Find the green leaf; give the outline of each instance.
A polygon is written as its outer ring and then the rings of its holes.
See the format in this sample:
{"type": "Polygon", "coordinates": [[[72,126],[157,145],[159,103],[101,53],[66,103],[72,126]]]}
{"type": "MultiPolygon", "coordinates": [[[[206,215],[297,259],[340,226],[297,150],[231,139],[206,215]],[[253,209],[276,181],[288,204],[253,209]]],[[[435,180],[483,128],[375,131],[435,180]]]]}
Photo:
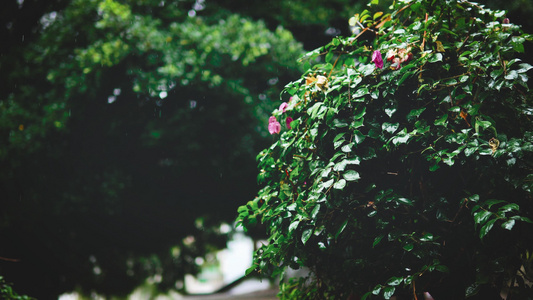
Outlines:
{"type": "Polygon", "coordinates": [[[481,155],[491,155],[493,154],[492,149],[488,148],[484,148],[480,150],[477,152],[481,155]]]}
{"type": "Polygon", "coordinates": [[[397,83],[397,84],[399,87],[402,83],[416,72],[416,70],[413,70],[406,72],[397,83]]]}
{"type": "Polygon", "coordinates": [[[375,89],[371,91],[371,98],[375,100],[379,98],[379,90],[377,89],[375,89]]]}
{"type": "Polygon", "coordinates": [[[395,291],[395,287],[389,286],[388,286],[383,289],[383,295],[384,299],[389,299],[393,296],[395,291]]]}
{"type": "Polygon", "coordinates": [[[317,204],[313,209],[311,213],[311,217],[312,219],[316,219],[317,216],[320,210],[320,204],[317,204]]]}
{"type": "Polygon", "coordinates": [[[341,139],[346,133],[347,132],[343,132],[338,134],[337,134],[333,140],[334,143],[341,139]]]}
{"type": "Polygon", "coordinates": [[[414,245],[409,243],[403,246],[404,251],[405,250],[409,252],[409,251],[413,250],[414,246],[414,245]]]}
{"type": "Polygon", "coordinates": [[[353,129],[360,128],[358,127],[364,126],[364,118],[360,118],[362,119],[354,120],[350,125],[350,127],[353,129]]]}
{"type": "Polygon", "coordinates": [[[470,195],[472,196],[468,197],[468,201],[469,200],[473,202],[478,202],[479,200],[479,195],[477,194],[473,194],[475,195],[470,195]]]}
{"type": "Polygon", "coordinates": [[[318,111],[323,105],[323,103],[321,102],[317,102],[311,107],[307,111],[309,115],[314,119],[318,111]]]}
{"type": "Polygon", "coordinates": [[[485,121],[477,119],[476,122],[476,126],[478,126],[482,128],[482,129],[486,129],[492,126],[491,122],[487,121],[485,121]]]}
{"type": "Polygon", "coordinates": [[[334,142],[334,149],[336,149],[342,145],[344,145],[342,144],[346,141],[343,139],[335,141],[334,142]]]}
{"type": "Polygon", "coordinates": [[[385,235],[378,235],[374,240],[372,247],[374,248],[374,247],[380,243],[384,236],[385,235]]]}
{"type": "Polygon", "coordinates": [[[519,64],[520,69],[516,70],[518,73],[525,73],[531,69],[533,68],[530,64],[524,63],[523,63],[519,64]]]}
{"type": "Polygon", "coordinates": [[[488,233],[492,228],[494,224],[497,220],[498,219],[494,219],[490,220],[481,228],[479,237],[482,238],[488,234],[488,233]]]}
{"type": "Polygon", "coordinates": [[[341,161],[335,164],[333,168],[333,170],[337,172],[344,171],[347,165],[347,160],[341,160],[341,161]]]}
{"type": "Polygon", "coordinates": [[[392,117],[392,115],[398,110],[394,107],[388,107],[390,108],[385,108],[384,110],[386,114],[390,117],[392,117]]]}
{"type": "Polygon", "coordinates": [[[295,230],[298,226],[300,222],[300,220],[295,220],[297,221],[294,221],[290,224],[288,229],[289,233],[290,233],[295,230]]]}
{"type": "Polygon", "coordinates": [[[478,149],[478,147],[474,147],[470,148],[465,148],[464,151],[466,157],[468,157],[475,153],[478,149]]]}
{"type": "Polygon", "coordinates": [[[333,125],[336,127],[340,128],[347,127],[349,124],[343,120],[342,121],[338,119],[334,119],[333,121],[333,125]]]}
{"type": "Polygon", "coordinates": [[[361,300],[368,300],[366,299],[372,295],[372,292],[368,292],[364,294],[361,298],[361,300]]]}
{"type": "Polygon", "coordinates": [[[491,199],[484,202],[484,203],[489,209],[493,206],[497,204],[503,203],[506,201],[495,199],[491,199]]]}
{"type": "Polygon", "coordinates": [[[474,216],[474,223],[478,225],[483,223],[488,220],[493,213],[489,211],[483,210],[480,211],[475,213],[474,216]]]}
{"type": "Polygon", "coordinates": [[[359,144],[363,142],[365,138],[365,134],[364,136],[359,130],[355,130],[353,133],[354,142],[357,144],[359,144]]]}
{"type": "Polygon", "coordinates": [[[343,146],[341,149],[344,153],[348,153],[352,151],[353,143],[349,143],[349,144],[343,146]]]}
{"type": "Polygon", "coordinates": [[[349,170],[343,174],[343,178],[347,181],[355,181],[359,179],[360,179],[360,177],[359,173],[354,170],[349,170]]]}
{"type": "Polygon", "coordinates": [[[430,55],[428,61],[428,62],[433,63],[437,62],[442,61],[442,54],[440,53],[434,53],[434,55],[430,55]]]}
{"type": "Polygon", "coordinates": [[[369,94],[369,91],[367,87],[363,87],[358,89],[357,89],[353,95],[352,96],[353,99],[359,98],[364,96],[365,95],[369,94]]]}
{"type": "Polygon", "coordinates": [[[427,109],[424,107],[423,108],[415,109],[411,110],[407,116],[407,120],[409,121],[415,118],[418,118],[422,112],[423,112],[427,109]]]}
{"type": "Polygon", "coordinates": [[[327,189],[328,188],[334,183],[334,179],[331,179],[327,181],[322,183],[322,186],[327,189]]]}
{"type": "Polygon", "coordinates": [[[330,62],[334,54],[334,53],[335,52],[331,51],[327,53],[325,57],[325,62],[330,62]]]}
{"type": "Polygon", "coordinates": [[[439,126],[446,126],[446,121],[448,117],[448,116],[449,115],[445,114],[443,115],[434,121],[434,125],[439,126]]]}
{"type": "Polygon", "coordinates": [[[438,161],[437,161],[429,167],[429,169],[432,173],[433,172],[440,168],[439,164],[438,166],[438,161]]]}
{"type": "Polygon", "coordinates": [[[515,211],[519,211],[520,210],[519,205],[514,203],[510,203],[510,204],[505,205],[500,208],[499,211],[501,213],[503,213],[515,210],[515,211]]]}
{"type": "Polygon", "coordinates": [[[337,239],[339,235],[343,232],[346,227],[348,223],[348,219],[345,219],[337,231],[337,233],[335,235],[335,239],[337,239]]]}
{"type": "Polygon", "coordinates": [[[374,295],[378,295],[380,292],[382,287],[378,285],[379,286],[374,287],[373,291],[372,289],[372,294],[374,295]]]}
{"type": "Polygon", "coordinates": [[[302,234],[301,240],[304,245],[305,245],[310,238],[313,232],[313,228],[308,228],[303,231],[302,234]]]}
{"type": "Polygon", "coordinates": [[[356,113],[354,115],[354,119],[361,119],[366,113],[366,107],[363,106],[362,109],[358,109],[356,113]]]}
{"type": "Polygon", "coordinates": [[[352,157],[345,160],[347,164],[352,164],[359,165],[360,163],[360,158],[356,156],[354,157],[352,157]]]}
{"type": "Polygon", "coordinates": [[[430,242],[434,240],[434,238],[433,234],[429,233],[424,233],[424,234],[420,239],[420,241],[425,242],[430,242]]]}
{"type": "Polygon", "coordinates": [[[333,187],[333,188],[341,190],[346,186],[346,181],[345,179],[341,179],[335,183],[333,187]]]}
{"type": "Polygon", "coordinates": [[[410,206],[413,206],[413,202],[411,200],[404,198],[400,198],[396,199],[396,202],[410,206]]]}
{"type": "Polygon", "coordinates": [[[438,271],[445,273],[449,273],[449,268],[447,266],[443,265],[438,265],[434,268],[438,271]]]}
{"type": "Polygon", "coordinates": [[[513,219],[511,219],[507,221],[502,224],[501,227],[505,229],[510,230],[514,227],[515,223],[515,220],[513,219]]]}
{"type": "Polygon", "coordinates": [[[252,266],[247,269],[246,268],[245,275],[246,276],[247,276],[251,273],[255,271],[257,266],[255,265],[252,266]]]}
{"type": "Polygon", "coordinates": [[[392,286],[396,286],[400,285],[403,281],[403,278],[401,277],[392,277],[392,279],[391,277],[387,283],[387,285],[392,286]]]}
{"type": "Polygon", "coordinates": [[[392,123],[384,122],[382,125],[382,130],[388,132],[392,134],[393,133],[398,129],[399,125],[399,123],[392,123]]]}
{"type": "Polygon", "coordinates": [[[324,168],[321,173],[321,177],[328,177],[332,169],[331,167],[327,167],[329,168],[324,168]]]}

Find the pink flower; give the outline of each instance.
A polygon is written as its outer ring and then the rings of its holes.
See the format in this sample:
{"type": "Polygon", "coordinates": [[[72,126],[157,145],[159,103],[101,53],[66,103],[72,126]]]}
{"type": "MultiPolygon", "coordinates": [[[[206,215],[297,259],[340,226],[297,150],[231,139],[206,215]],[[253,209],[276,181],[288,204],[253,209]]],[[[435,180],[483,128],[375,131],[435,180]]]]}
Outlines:
{"type": "Polygon", "coordinates": [[[289,105],[285,102],[284,102],[280,105],[279,110],[282,111],[284,113],[285,113],[288,106],[289,105]]]}
{"type": "Polygon", "coordinates": [[[410,60],[414,57],[410,51],[409,53],[410,49],[400,49],[398,52],[398,57],[400,58],[400,62],[402,63],[410,60]]]}
{"type": "Polygon", "coordinates": [[[374,62],[376,67],[380,69],[384,68],[383,67],[383,63],[381,51],[377,50],[373,52],[372,57],[372,62],[374,62]]]}
{"type": "Polygon", "coordinates": [[[395,49],[391,49],[390,51],[389,49],[386,55],[386,60],[388,61],[392,61],[397,54],[397,50],[395,49]]]}
{"type": "Polygon", "coordinates": [[[281,126],[279,122],[278,122],[274,116],[271,116],[269,119],[268,130],[270,134],[272,134],[279,133],[281,129],[281,126]]]}
{"type": "Polygon", "coordinates": [[[401,62],[402,62],[400,58],[399,57],[395,57],[392,62],[391,69],[398,70],[401,68],[401,62]]]}
{"type": "Polygon", "coordinates": [[[290,123],[294,120],[290,117],[287,117],[286,120],[286,125],[288,129],[292,129],[290,125],[290,123]]]}

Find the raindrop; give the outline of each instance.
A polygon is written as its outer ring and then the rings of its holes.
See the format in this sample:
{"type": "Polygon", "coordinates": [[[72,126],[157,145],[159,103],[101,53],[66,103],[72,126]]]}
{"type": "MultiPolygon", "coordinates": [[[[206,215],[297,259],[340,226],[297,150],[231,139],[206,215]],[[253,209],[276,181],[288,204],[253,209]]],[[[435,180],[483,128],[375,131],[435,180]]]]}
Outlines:
{"type": "Polygon", "coordinates": [[[153,281],[156,283],[160,283],[162,280],[163,279],[161,274],[156,274],[155,276],[154,274],[153,281]]]}
{"type": "Polygon", "coordinates": [[[223,234],[229,233],[231,230],[231,226],[225,223],[222,223],[220,226],[220,232],[223,234]]]}
{"type": "Polygon", "coordinates": [[[47,28],[50,25],[56,20],[57,16],[57,12],[53,11],[49,13],[44,15],[41,17],[40,22],[43,28],[47,28]]]}
{"type": "Polygon", "coordinates": [[[102,272],[100,267],[96,266],[93,268],[93,273],[96,275],[100,275],[102,272]]]}
{"type": "Polygon", "coordinates": [[[184,285],[183,281],[176,281],[175,286],[177,290],[178,288],[178,290],[183,288],[184,286],[184,285]]]}
{"type": "Polygon", "coordinates": [[[325,34],[331,36],[336,36],[340,35],[341,31],[339,29],[332,27],[330,27],[326,29],[325,34]]]}
{"type": "Polygon", "coordinates": [[[280,80],[276,77],[269,79],[268,82],[269,85],[274,85],[280,80]]]}
{"type": "Polygon", "coordinates": [[[201,11],[201,10],[205,9],[205,0],[197,0],[193,6],[193,9],[197,11],[201,11]]]}
{"type": "Polygon", "coordinates": [[[204,263],[204,259],[202,257],[198,257],[195,259],[195,263],[198,265],[202,265],[204,263]]]}

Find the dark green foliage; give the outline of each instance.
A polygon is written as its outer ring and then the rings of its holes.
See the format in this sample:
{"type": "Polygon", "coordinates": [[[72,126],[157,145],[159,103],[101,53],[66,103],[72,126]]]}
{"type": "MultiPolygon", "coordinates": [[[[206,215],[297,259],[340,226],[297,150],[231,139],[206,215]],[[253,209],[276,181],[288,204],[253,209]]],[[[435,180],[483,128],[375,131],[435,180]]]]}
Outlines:
{"type": "Polygon", "coordinates": [[[283,128],[278,140],[257,156],[260,172],[258,179],[264,186],[257,198],[240,208],[238,220],[246,229],[261,221],[269,230],[269,243],[257,250],[255,264],[250,270],[267,276],[283,274],[286,268],[308,267],[311,272],[308,278],[282,284],[281,297],[289,299],[360,299],[402,297],[422,299],[422,292],[429,292],[436,299],[498,299],[501,290],[522,300],[531,295],[531,272],[533,193],[533,103],[528,87],[528,72],[533,67],[517,58],[524,50],[524,43],[533,37],[520,31],[519,25],[507,24],[505,11],[493,11],[466,1],[396,1],[390,14],[372,10],[354,16],[349,22],[360,27],[360,34],[346,38],[336,38],[325,46],[309,53],[303,60],[314,61],[319,56],[321,61],[308,69],[301,79],[287,85],[283,97],[289,104],[286,112],[275,110],[272,114],[279,119],[294,118],[290,130],[283,128]],[[371,60],[378,49],[382,54],[385,66],[380,70],[371,60]]]}
{"type": "Polygon", "coordinates": [[[33,298],[26,296],[22,295],[22,296],[17,294],[13,289],[11,285],[5,282],[4,278],[0,275],[0,298],[4,300],[32,300],[33,298]]]}

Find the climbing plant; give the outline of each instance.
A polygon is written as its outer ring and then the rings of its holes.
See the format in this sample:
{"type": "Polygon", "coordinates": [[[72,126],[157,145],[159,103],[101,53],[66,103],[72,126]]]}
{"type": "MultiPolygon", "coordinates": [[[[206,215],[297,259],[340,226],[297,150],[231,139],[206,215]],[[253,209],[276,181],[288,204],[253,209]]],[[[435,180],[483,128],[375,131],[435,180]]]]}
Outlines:
{"type": "Polygon", "coordinates": [[[497,299],[501,293],[531,300],[532,293],[533,211],[533,103],[528,87],[528,71],[533,67],[520,59],[532,38],[506,17],[506,11],[492,10],[468,1],[436,0],[395,1],[387,12],[373,10],[378,0],[373,0],[368,9],[352,17],[349,22],[354,32],[353,36],[335,38],[328,44],[302,57],[306,70],[302,77],[286,86],[279,109],[273,111],[267,127],[274,138],[272,145],[257,156],[259,171],[258,180],[263,186],[256,198],[239,208],[238,223],[248,230],[258,223],[266,225],[269,241],[256,251],[254,265],[247,271],[266,276],[281,276],[280,298],[301,299],[389,299],[393,296],[410,299],[497,299]],[[284,280],[285,270],[303,268],[309,271],[306,277],[284,280]]]}

